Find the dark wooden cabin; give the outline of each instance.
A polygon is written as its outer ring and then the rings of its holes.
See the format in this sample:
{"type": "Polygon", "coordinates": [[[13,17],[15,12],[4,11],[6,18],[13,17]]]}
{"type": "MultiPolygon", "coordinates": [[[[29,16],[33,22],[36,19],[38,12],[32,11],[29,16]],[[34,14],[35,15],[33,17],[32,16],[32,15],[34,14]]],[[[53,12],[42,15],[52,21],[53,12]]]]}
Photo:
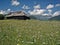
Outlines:
{"type": "Polygon", "coordinates": [[[20,11],[18,12],[11,12],[5,17],[8,19],[17,19],[22,20],[31,19],[27,16],[26,15],[24,12],[20,11]]]}

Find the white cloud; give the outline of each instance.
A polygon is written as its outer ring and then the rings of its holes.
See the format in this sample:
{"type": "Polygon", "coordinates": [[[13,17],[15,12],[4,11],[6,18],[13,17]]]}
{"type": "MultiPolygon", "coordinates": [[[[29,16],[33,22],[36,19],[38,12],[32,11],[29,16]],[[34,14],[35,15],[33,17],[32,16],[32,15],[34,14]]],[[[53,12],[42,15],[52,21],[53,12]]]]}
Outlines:
{"type": "Polygon", "coordinates": [[[10,10],[12,9],[8,9],[6,10],[2,10],[1,9],[0,14],[7,14],[12,11],[10,10]]]}
{"type": "Polygon", "coordinates": [[[40,9],[40,5],[39,4],[32,7],[35,8],[31,11],[29,11],[27,12],[31,15],[41,15],[47,10],[43,9],[40,9]]]}
{"type": "Polygon", "coordinates": [[[48,9],[49,15],[52,15],[52,10],[48,9]]]}
{"type": "Polygon", "coordinates": [[[12,4],[13,6],[17,6],[21,3],[16,0],[12,0],[12,4]]]}
{"type": "Polygon", "coordinates": [[[12,9],[7,9],[8,12],[12,11],[10,10],[12,9]]]}
{"type": "Polygon", "coordinates": [[[6,14],[6,11],[2,10],[1,9],[0,14],[6,14]]]}
{"type": "Polygon", "coordinates": [[[45,13],[41,15],[45,16],[49,16],[49,14],[45,13]]]}
{"type": "Polygon", "coordinates": [[[57,16],[59,16],[60,15],[60,11],[56,11],[52,16],[52,17],[57,16]]]}
{"type": "Polygon", "coordinates": [[[25,5],[24,4],[22,8],[25,9],[29,9],[31,8],[25,5]]]}
{"type": "Polygon", "coordinates": [[[50,4],[49,4],[46,9],[50,9],[54,7],[54,5],[50,4]]]}
{"type": "Polygon", "coordinates": [[[52,10],[51,9],[49,9],[45,11],[48,11],[48,13],[43,13],[42,16],[48,16],[50,18],[52,15],[52,10]]]}
{"type": "Polygon", "coordinates": [[[60,6],[60,4],[56,4],[56,7],[60,6]]]}
{"type": "Polygon", "coordinates": [[[6,12],[6,14],[10,13],[12,10],[11,9],[7,9],[6,12]]]}
{"type": "Polygon", "coordinates": [[[49,9],[48,11],[51,13],[53,11],[49,9]]]}
{"type": "Polygon", "coordinates": [[[32,11],[27,12],[31,15],[41,15],[47,10],[43,9],[35,9],[32,11]]]}
{"type": "Polygon", "coordinates": [[[1,9],[0,14],[3,14],[4,11],[2,10],[1,9]]]}
{"type": "Polygon", "coordinates": [[[34,9],[40,9],[40,5],[38,5],[40,4],[36,5],[35,4],[34,9]]]}

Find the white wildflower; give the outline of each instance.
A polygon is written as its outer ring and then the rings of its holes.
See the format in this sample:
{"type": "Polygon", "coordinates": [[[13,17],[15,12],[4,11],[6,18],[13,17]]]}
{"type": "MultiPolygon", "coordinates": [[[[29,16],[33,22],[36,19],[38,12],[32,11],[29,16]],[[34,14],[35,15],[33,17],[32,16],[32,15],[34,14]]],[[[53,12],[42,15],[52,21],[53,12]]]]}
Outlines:
{"type": "Polygon", "coordinates": [[[60,33],[58,31],[55,33],[60,33]]]}
{"type": "Polygon", "coordinates": [[[26,42],[32,44],[35,42],[26,42]]]}
{"type": "Polygon", "coordinates": [[[46,44],[44,41],[43,44],[46,44]]]}
{"type": "Polygon", "coordinates": [[[16,44],[19,45],[21,44],[16,44]]]}
{"type": "Polygon", "coordinates": [[[22,43],[24,42],[23,40],[22,43]]]}

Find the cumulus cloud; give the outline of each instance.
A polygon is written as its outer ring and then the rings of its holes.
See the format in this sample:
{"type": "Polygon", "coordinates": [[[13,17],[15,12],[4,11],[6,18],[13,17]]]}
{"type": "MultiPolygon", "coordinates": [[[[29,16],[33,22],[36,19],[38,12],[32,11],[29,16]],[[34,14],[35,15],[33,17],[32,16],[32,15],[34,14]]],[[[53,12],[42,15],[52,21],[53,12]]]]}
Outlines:
{"type": "Polygon", "coordinates": [[[25,5],[24,4],[22,8],[25,9],[29,9],[31,8],[25,5]]]}
{"type": "Polygon", "coordinates": [[[17,6],[21,3],[16,0],[12,0],[12,4],[13,6],[17,6]]]}
{"type": "Polygon", "coordinates": [[[56,7],[60,6],[60,4],[56,4],[56,7]]]}
{"type": "Polygon", "coordinates": [[[45,16],[49,16],[49,14],[45,13],[41,15],[45,16]]]}
{"type": "Polygon", "coordinates": [[[32,15],[41,15],[42,14],[47,10],[43,9],[34,9],[33,11],[29,11],[29,14],[32,15]]]}
{"type": "Polygon", "coordinates": [[[59,16],[60,15],[60,11],[56,11],[52,16],[52,17],[57,16],[59,16]]]}
{"type": "Polygon", "coordinates": [[[7,14],[11,12],[11,9],[6,9],[8,10],[0,10],[0,14],[7,14]]]}
{"type": "Polygon", "coordinates": [[[52,10],[48,9],[48,11],[47,9],[48,13],[44,13],[41,15],[46,16],[52,16],[52,10]]]}
{"type": "Polygon", "coordinates": [[[51,13],[53,11],[49,9],[48,11],[51,13]]]}
{"type": "Polygon", "coordinates": [[[27,12],[31,15],[41,15],[47,10],[43,9],[40,9],[40,5],[39,4],[32,7],[35,8],[31,11],[29,11],[27,12]]]}
{"type": "Polygon", "coordinates": [[[2,10],[1,9],[0,14],[6,14],[6,11],[2,10]]]}
{"type": "Polygon", "coordinates": [[[12,9],[7,9],[8,12],[12,11],[10,10],[12,9]]]}
{"type": "Polygon", "coordinates": [[[46,7],[46,9],[50,9],[54,7],[54,5],[50,4],[46,7]]]}
{"type": "Polygon", "coordinates": [[[39,9],[40,7],[39,3],[38,5],[36,5],[35,4],[34,9],[39,9]]]}
{"type": "Polygon", "coordinates": [[[8,9],[5,11],[6,13],[7,14],[13,11],[9,8],[10,9],[8,9]]]}
{"type": "Polygon", "coordinates": [[[4,11],[2,10],[1,9],[0,14],[3,14],[4,11]]]}
{"type": "Polygon", "coordinates": [[[48,9],[49,15],[52,15],[52,10],[48,9]]]}

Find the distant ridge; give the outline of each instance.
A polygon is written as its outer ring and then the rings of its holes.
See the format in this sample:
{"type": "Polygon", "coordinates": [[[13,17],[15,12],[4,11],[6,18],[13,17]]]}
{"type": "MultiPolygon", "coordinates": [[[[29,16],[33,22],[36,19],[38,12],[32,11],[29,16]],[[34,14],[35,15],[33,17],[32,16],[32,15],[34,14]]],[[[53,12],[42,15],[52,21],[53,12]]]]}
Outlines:
{"type": "Polygon", "coordinates": [[[58,16],[56,16],[49,19],[51,20],[60,20],[60,15],[58,16]]]}

